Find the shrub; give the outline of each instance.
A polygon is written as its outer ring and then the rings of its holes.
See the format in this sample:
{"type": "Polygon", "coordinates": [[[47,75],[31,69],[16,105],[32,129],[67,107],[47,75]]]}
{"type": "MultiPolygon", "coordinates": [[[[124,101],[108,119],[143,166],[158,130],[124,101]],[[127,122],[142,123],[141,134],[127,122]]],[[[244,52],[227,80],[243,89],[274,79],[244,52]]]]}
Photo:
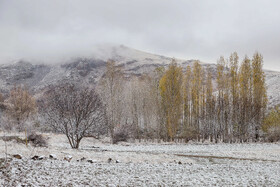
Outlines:
{"type": "Polygon", "coordinates": [[[269,129],[275,127],[280,127],[280,109],[278,106],[276,107],[270,111],[268,115],[266,116],[262,125],[262,129],[264,132],[268,132],[269,129]]]}
{"type": "Polygon", "coordinates": [[[114,133],[113,144],[115,144],[121,141],[127,141],[128,139],[128,134],[125,132],[116,132],[118,133],[114,133]]]}
{"type": "Polygon", "coordinates": [[[184,133],[185,141],[187,142],[191,140],[196,140],[199,134],[194,127],[192,127],[188,126],[185,130],[184,133]]]}
{"type": "Polygon", "coordinates": [[[280,141],[280,127],[275,127],[268,129],[267,136],[268,141],[271,142],[275,142],[280,141]]]}
{"type": "Polygon", "coordinates": [[[262,127],[262,129],[266,134],[267,140],[271,142],[279,141],[280,139],[280,109],[277,105],[275,108],[271,110],[269,114],[268,114],[264,120],[262,127]]]}
{"type": "Polygon", "coordinates": [[[126,125],[121,125],[123,126],[119,126],[114,129],[113,142],[113,144],[115,144],[121,141],[127,141],[129,137],[130,130],[130,126],[126,125]]]}
{"type": "Polygon", "coordinates": [[[32,142],[33,146],[38,147],[45,147],[47,146],[47,142],[45,138],[40,134],[37,134],[33,132],[33,133],[30,134],[27,138],[29,142],[32,142]]]}
{"type": "Polygon", "coordinates": [[[17,143],[21,143],[25,144],[27,142],[25,140],[20,138],[21,137],[15,136],[5,136],[0,138],[4,141],[15,141],[17,143]]]}

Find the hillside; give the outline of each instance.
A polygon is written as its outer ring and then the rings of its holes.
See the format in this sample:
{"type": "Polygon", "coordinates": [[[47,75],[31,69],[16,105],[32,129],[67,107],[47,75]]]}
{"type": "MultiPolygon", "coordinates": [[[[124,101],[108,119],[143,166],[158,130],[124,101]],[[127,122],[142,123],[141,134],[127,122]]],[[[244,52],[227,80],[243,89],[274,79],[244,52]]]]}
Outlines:
{"type": "MultiPolygon", "coordinates": [[[[41,64],[24,61],[18,61],[12,64],[8,64],[0,65],[0,90],[5,93],[14,85],[21,84],[26,85],[31,88],[34,92],[38,92],[47,86],[56,84],[62,81],[65,82],[72,82],[86,85],[90,84],[94,85],[104,73],[106,65],[106,61],[109,59],[115,60],[119,66],[123,67],[127,77],[134,76],[138,76],[144,73],[152,72],[155,68],[160,66],[167,67],[172,59],[168,57],[148,53],[122,46],[116,47],[109,47],[98,52],[99,53],[90,57],[82,58],[74,58],[65,62],[53,64],[41,64]]],[[[270,71],[265,71],[266,75],[266,82],[268,90],[269,104],[271,106],[279,104],[280,100],[280,72],[270,71]]],[[[188,60],[176,59],[176,62],[184,68],[192,64],[195,60],[188,60]]],[[[203,63],[203,67],[210,66],[215,76],[216,65],[203,63]]]]}

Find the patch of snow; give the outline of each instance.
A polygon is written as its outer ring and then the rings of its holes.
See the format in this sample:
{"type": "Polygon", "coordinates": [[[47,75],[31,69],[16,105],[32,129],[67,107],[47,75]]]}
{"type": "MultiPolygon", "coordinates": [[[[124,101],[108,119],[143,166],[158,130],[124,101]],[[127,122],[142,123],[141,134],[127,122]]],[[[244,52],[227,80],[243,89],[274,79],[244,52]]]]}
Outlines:
{"type": "MultiPolygon", "coordinates": [[[[6,142],[8,147],[8,155],[21,154],[23,159],[13,159],[7,163],[0,173],[0,186],[38,186],[42,185],[47,186],[214,186],[276,186],[280,184],[280,143],[218,144],[182,144],[168,143],[164,144],[148,143],[126,143],[122,145],[112,145],[93,138],[83,138],[80,149],[71,149],[65,135],[49,134],[43,134],[48,140],[48,147],[34,147],[12,141],[6,142]],[[30,159],[35,155],[45,155],[43,160],[34,160],[30,159]],[[48,158],[48,155],[55,155],[56,160],[48,158]],[[63,160],[64,157],[73,158],[69,161],[63,160]],[[110,158],[111,162],[107,162],[110,158]]],[[[5,158],[5,146],[3,140],[0,140],[0,158],[5,158]]],[[[24,137],[24,133],[19,133],[18,136],[24,137]]]]}

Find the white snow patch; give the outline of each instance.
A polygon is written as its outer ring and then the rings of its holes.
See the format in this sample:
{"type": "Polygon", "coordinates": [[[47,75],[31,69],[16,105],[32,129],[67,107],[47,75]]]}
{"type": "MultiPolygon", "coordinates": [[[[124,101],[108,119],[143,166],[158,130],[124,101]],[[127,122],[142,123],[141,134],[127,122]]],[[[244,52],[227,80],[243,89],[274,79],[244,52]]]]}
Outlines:
{"type": "MultiPolygon", "coordinates": [[[[192,144],[163,144],[127,143],[123,145],[113,145],[91,138],[86,138],[82,140],[80,149],[76,150],[70,148],[67,139],[64,135],[49,134],[43,134],[48,140],[49,147],[45,148],[36,148],[13,142],[7,142],[9,155],[16,154],[24,155],[22,160],[14,159],[0,172],[0,186],[18,186],[22,185],[33,186],[38,186],[42,185],[49,186],[214,186],[276,186],[280,184],[280,143],[271,144],[267,143],[229,144],[211,144],[207,145],[203,144],[198,145],[192,144]],[[50,154],[55,154],[58,159],[31,160],[31,157],[35,155],[44,155],[48,158],[50,154]],[[176,154],[191,156],[191,155],[204,156],[203,158],[195,157],[176,156],[176,154]],[[70,154],[73,158],[70,162],[62,160],[70,154]],[[110,157],[112,162],[107,162],[110,157]]],[[[5,158],[5,149],[4,142],[0,139],[0,157],[5,158]]],[[[23,134],[17,134],[23,136],[23,134]]]]}

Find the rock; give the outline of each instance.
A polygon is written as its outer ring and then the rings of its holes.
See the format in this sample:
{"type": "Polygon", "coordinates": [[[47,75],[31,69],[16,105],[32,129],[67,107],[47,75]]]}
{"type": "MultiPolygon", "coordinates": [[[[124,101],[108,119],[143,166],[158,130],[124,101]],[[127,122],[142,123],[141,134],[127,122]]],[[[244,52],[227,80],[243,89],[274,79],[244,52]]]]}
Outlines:
{"type": "Polygon", "coordinates": [[[96,163],[97,161],[98,160],[93,160],[89,159],[91,160],[87,160],[87,162],[92,163],[96,163]]]}
{"type": "Polygon", "coordinates": [[[44,156],[38,156],[36,155],[31,158],[33,160],[42,160],[46,157],[44,156]]]}
{"type": "Polygon", "coordinates": [[[120,163],[120,161],[118,160],[116,160],[116,163],[120,163]]]}
{"type": "Polygon", "coordinates": [[[57,158],[58,157],[54,154],[50,154],[49,157],[51,159],[52,159],[56,160],[57,158]]]}
{"type": "Polygon", "coordinates": [[[72,156],[70,155],[68,155],[64,157],[64,161],[65,160],[69,162],[72,160],[72,156]]]}
{"type": "Polygon", "coordinates": [[[110,163],[112,162],[112,158],[109,158],[107,162],[110,163]]]}
{"type": "Polygon", "coordinates": [[[18,159],[22,159],[22,155],[18,154],[14,154],[16,155],[13,155],[13,157],[18,159]]]}
{"type": "Polygon", "coordinates": [[[180,165],[183,163],[180,161],[177,163],[180,165]]]}
{"type": "Polygon", "coordinates": [[[36,155],[31,158],[33,160],[38,160],[39,158],[40,157],[36,155]]]}
{"type": "Polygon", "coordinates": [[[101,148],[100,147],[94,146],[90,146],[90,148],[97,149],[101,148]]]}
{"type": "Polygon", "coordinates": [[[77,162],[82,162],[86,160],[85,156],[84,158],[83,156],[82,158],[77,160],[77,162]]]}

